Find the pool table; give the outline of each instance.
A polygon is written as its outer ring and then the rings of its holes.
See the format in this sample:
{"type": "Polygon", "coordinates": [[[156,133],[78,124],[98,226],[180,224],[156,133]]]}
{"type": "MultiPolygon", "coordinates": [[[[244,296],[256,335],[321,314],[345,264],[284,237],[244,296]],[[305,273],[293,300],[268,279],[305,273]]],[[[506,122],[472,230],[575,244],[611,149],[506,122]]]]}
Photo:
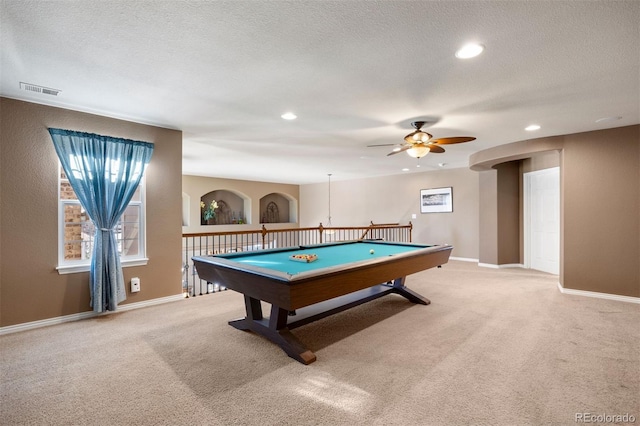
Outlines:
{"type": "Polygon", "coordinates": [[[235,328],[259,334],[279,345],[289,356],[304,364],[310,364],[316,360],[316,355],[294,336],[290,330],[311,322],[392,293],[400,295],[414,303],[426,305],[431,301],[404,286],[407,275],[447,263],[453,246],[447,245],[428,245],[370,240],[358,240],[255,251],[230,253],[211,256],[193,257],[194,265],[200,278],[209,282],[216,282],[244,295],[246,312],[246,317],[228,322],[235,328]],[[271,304],[271,313],[269,318],[263,317],[261,301],[271,304]]]}

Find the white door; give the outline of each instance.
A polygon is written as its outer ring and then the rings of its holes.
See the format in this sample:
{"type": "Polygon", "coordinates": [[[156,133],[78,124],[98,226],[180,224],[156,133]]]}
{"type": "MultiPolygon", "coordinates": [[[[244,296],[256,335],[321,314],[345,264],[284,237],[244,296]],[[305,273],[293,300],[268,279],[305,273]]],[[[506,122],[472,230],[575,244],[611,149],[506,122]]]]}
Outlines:
{"type": "Polygon", "coordinates": [[[525,266],[534,269],[558,275],[559,271],[560,235],[560,190],[559,167],[524,173],[525,245],[525,266]]]}

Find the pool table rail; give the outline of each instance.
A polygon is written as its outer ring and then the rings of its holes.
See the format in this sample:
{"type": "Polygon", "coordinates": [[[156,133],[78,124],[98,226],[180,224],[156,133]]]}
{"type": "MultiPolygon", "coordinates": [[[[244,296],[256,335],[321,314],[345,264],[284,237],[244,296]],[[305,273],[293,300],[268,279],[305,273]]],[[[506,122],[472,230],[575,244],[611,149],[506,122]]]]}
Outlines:
{"type": "MultiPolygon", "coordinates": [[[[293,310],[335,297],[337,297],[434,267],[440,266],[447,263],[453,246],[448,245],[425,246],[419,250],[358,262],[345,266],[340,266],[317,269],[293,275],[251,265],[241,264],[233,260],[239,256],[224,255],[193,258],[199,276],[207,281],[222,283],[228,288],[269,303],[278,305],[286,309],[293,310]]],[[[270,252],[279,251],[291,251],[291,248],[269,250],[270,252]]]]}

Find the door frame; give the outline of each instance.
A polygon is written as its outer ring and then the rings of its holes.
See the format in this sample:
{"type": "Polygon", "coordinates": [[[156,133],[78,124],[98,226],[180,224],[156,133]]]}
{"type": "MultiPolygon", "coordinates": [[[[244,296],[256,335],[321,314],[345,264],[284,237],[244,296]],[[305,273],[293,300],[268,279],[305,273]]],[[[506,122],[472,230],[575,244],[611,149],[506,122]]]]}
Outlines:
{"type": "Polygon", "coordinates": [[[523,206],[524,256],[524,268],[531,269],[531,246],[532,242],[531,237],[531,191],[530,187],[531,183],[531,177],[535,175],[546,173],[551,169],[557,169],[558,175],[558,191],[559,201],[558,228],[559,232],[558,249],[558,265],[560,270],[561,253],[562,221],[562,213],[561,174],[561,170],[560,166],[556,166],[539,170],[523,173],[523,206]]]}

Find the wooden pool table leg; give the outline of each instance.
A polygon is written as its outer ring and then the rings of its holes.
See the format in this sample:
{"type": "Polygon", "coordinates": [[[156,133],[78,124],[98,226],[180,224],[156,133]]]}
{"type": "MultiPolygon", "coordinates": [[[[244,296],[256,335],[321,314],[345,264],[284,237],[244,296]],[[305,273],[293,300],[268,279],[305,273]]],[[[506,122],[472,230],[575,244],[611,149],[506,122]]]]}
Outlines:
{"type": "Polygon", "coordinates": [[[287,319],[289,311],[272,304],[270,319],[263,318],[260,300],[255,299],[245,295],[245,303],[247,316],[241,319],[230,321],[229,324],[235,328],[246,331],[252,331],[262,336],[275,343],[292,358],[306,365],[310,364],[316,360],[315,354],[304,346],[290,331],[287,325],[287,319]]]}
{"type": "Polygon", "coordinates": [[[271,339],[283,349],[289,356],[306,365],[316,361],[316,357],[314,353],[308,349],[292,334],[287,326],[289,311],[272,304],[268,330],[272,332],[276,333],[276,337],[271,339]]]}
{"type": "Polygon", "coordinates": [[[430,304],[430,300],[415,292],[411,290],[404,285],[405,279],[407,277],[402,277],[394,280],[392,285],[390,286],[393,290],[393,292],[402,296],[406,298],[410,301],[414,303],[426,305],[430,304]]]}

